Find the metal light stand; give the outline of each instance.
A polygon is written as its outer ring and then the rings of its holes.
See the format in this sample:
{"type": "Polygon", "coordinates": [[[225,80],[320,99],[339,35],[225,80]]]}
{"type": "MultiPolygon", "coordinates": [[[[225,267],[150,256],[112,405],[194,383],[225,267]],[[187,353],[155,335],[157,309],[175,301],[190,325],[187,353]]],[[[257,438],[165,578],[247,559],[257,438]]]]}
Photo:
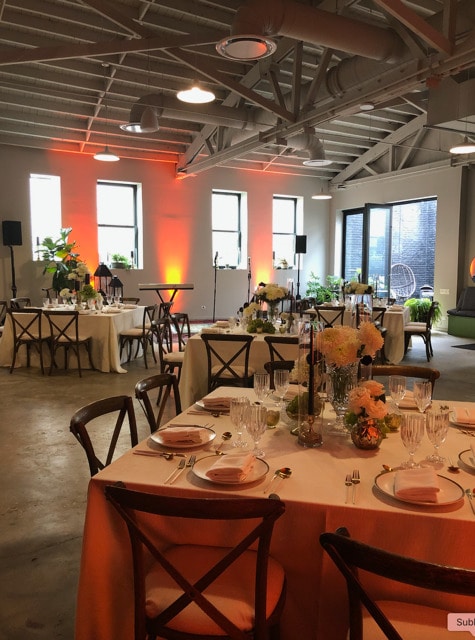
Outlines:
{"type": "Polygon", "coordinates": [[[15,273],[14,254],[13,247],[12,245],[8,245],[10,249],[11,257],[11,269],[12,283],[11,287],[13,295],[12,297],[15,298],[17,297],[16,277],[15,273]]]}
{"type": "Polygon", "coordinates": [[[295,300],[297,301],[301,299],[300,292],[299,294],[300,282],[300,258],[301,254],[299,252],[297,255],[298,259],[297,270],[297,278],[296,293],[295,300]]]}
{"type": "Polygon", "coordinates": [[[213,304],[213,314],[212,321],[215,322],[216,299],[217,285],[217,280],[218,258],[218,252],[216,252],[214,260],[214,283],[213,304]]]}
{"type": "Polygon", "coordinates": [[[250,301],[250,297],[251,277],[251,261],[249,256],[248,259],[248,283],[247,300],[248,304],[250,301]]]}

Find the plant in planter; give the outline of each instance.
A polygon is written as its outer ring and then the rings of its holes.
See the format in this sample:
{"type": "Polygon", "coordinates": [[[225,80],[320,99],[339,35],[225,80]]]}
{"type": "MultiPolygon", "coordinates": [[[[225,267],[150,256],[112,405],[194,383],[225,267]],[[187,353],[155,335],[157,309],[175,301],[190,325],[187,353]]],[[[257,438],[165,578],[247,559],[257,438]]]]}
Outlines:
{"type": "MultiPolygon", "coordinates": [[[[431,307],[431,300],[428,298],[410,298],[404,302],[404,306],[409,307],[410,319],[411,322],[426,322],[430,307],[431,307]]],[[[436,307],[434,314],[434,322],[437,323],[441,319],[442,313],[440,307],[436,307]]]]}
{"type": "Polygon", "coordinates": [[[129,258],[128,258],[122,254],[114,253],[111,257],[111,268],[120,269],[131,269],[131,264],[129,258]]]}
{"type": "Polygon", "coordinates": [[[76,241],[69,242],[68,237],[73,228],[64,228],[60,230],[60,236],[57,240],[49,236],[43,239],[39,247],[36,252],[40,259],[44,261],[43,275],[50,272],[52,275],[52,288],[58,293],[62,290],[70,287],[72,280],[84,281],[85,277],[88,272],[87,265],[79,259],[79,253],[76,252],[76,241]]]}
{"type": "Polygon", "coordinates": [[[333,298],[338,297],[340,285],[341,285],[341,278],[337,276],[332,276],[330,275],[326,277],[327,285],[320,283],[320,277],[315,275],[314,272],[310,272],[310,278],[307,282],[306,296],[309,297],[315,298],[316,304],[321,304],[326,302],[330,302],[333,298]]]}

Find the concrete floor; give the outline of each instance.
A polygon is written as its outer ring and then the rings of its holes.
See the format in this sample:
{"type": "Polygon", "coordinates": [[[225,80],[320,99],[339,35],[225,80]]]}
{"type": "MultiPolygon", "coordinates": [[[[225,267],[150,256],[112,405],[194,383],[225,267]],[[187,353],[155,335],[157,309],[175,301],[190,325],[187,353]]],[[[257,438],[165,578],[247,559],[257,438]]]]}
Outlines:
{"type": "MultiPolygon", "coordinates": [[[[145,371],[143,360],[127,364],[128,374],[107,374],[85,370],[81,380],[74,371],[42,377],[38,369],[16,369],[11,376],[6,368],[0,370],[2,476],[0,546],[0,640],[73,640],[75,601],[89,473],[85,453],[69,432],[69,417],[81,406],[98,398],[126,393],[133,396],[135,383],[140,379],[159,371],[153,367],[145,371]]],[[[452,348],[457,344],[471,343],[470,339],[460,339],[434,332],[433,342],[435,355],[429,366],[441,370],[441,377],[436,383],[435,398],[451,400],[475,400],[474,369],[475,351],[452,348]]],[[[416,339],[404,362],[426,365],[425,352],[421,339],[416,339]]],[[[146,437],[148,430],[141,408],[136,404],[139,440],[146,437]]]]}

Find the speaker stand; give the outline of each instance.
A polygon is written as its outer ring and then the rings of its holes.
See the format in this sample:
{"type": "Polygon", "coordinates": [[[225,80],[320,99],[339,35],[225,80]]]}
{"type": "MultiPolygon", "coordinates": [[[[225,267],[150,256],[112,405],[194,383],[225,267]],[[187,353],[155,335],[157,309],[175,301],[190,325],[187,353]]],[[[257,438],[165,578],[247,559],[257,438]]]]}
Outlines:
{"type": "Polygon", "coordinates": [[[213,324],[215,321],[216,302],[217,286],[217,269],[218,271],[217,257],[215,257],[214,264],[214,281],[213,302],[213,314],[212,318],[213,324]]]}
{"type": "Polygon", "coordinates": [[[297,301],[301,299],[300,292],[299,294],[300,284],[300,253],[298,253],[297,256],[298,260],[297,277],[296,293],[295,300],[297,301]]]}
{"type": "Polygon", "coordinates": [[[11,297],[16,298],[17,296],[16,278],[15,274],[14,253],[12,245],[9,245],[11,257],[11,269],[12,283],[11,287],[13,296],[11,297]]]}

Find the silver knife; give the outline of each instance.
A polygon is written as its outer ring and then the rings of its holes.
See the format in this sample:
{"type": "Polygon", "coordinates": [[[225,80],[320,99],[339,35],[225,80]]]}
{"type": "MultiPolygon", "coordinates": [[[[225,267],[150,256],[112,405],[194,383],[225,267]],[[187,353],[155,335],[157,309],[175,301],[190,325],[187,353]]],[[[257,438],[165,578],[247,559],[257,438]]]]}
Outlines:
{"type": "Polygon", "coordinates": [[[184,469],[186,465],[186,459],[184,458],[182,459],[181,459],[178,465],[172,472],[165,480],[164,483],[168,483],[172,484],[178,477],[184,469]]]}
{"type": "Polygon", "coordinates": [[[469,503],[471,507],[473,513],[475,516],[475,507],[473,503],[473,493],[471,489],[466,489],[465,492],[469,500],[469,503]]]}

